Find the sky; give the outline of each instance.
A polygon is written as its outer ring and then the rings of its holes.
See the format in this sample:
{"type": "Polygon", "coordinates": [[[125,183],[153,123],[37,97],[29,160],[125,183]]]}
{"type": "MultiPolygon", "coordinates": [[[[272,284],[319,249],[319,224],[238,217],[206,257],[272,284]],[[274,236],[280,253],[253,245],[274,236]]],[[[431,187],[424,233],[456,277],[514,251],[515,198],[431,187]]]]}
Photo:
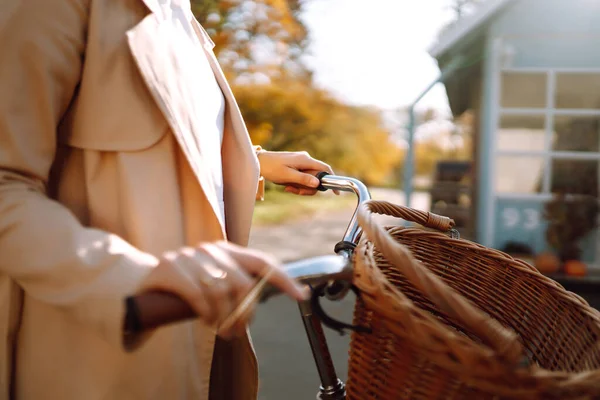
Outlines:
{"type": "MultiPolygon", "coordinates": [[[[426,52],[435,42],[438,32],[453,16],[449,0],[313,0],[306,3],[303,19],[309,30],[311,43],[308,63],[314,70],[317,84],[327,89],[344,102],[359,105],[373,105],[383,109],[393,109],[410,104],[440,74],[436,61],[426,52]]],[[[432,107],[448,113],[447,97],[442,85],[438,84],[422,99],[417,108],[432,107]]]]}

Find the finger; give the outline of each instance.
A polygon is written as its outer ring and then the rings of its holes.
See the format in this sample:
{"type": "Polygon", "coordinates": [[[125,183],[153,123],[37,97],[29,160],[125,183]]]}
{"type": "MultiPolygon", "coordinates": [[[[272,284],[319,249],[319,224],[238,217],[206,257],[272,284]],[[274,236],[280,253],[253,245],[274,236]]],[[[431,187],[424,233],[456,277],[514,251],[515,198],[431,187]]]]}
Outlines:
{"type": "Polygon", "coordinates": [[[242,300],[237,304],[236,308],[221,324],[217,333],[227,337],[227,336],[236,335],[240,326],[245,326],[253,313],[260,293],[267,281],[268,274],[262,278],[242,300]]]}
{"type": "Polygon", "coordinates": [[[298,194],[304,196],[311,196],[315,195],[318,191],[315,189],[300,189],[298,194]]]}
{"type": "Polygon", "coordinates": [[[311,188],[316,189],[320,184],[320,180],[313,175],[309,173],[297,170],[293,168],[286,168],[283,179],[287,187],[288,186],[303,186],[307,188],[311,188]]]}
{"type": "MultiPolygon", "coordinates": [[[[325,170],[321,169],[313,170],[303,170],[304,173],[309,173],[312,175],[313,175],[317,176],[319,173],[324,171],[331,175],[333,175],[335,174],[331,167],[329,165],[325,164],[326,168],[325,170]]],[[[338,190],[333,190],[333,193],[336,195],[340,195],[340,191],[338,190]]]]}
{"type": "Polygon", "coordinates": [[[206,294],[198,282],[190,272],[189,269],[184,267],[181,255],[176,253],[167,253],[163,259],[170,265],[171,273],[167,277],[154,285],[153,289],[158,289],[177,294],[185,301],[189,304],[201,320],[210,320],[212,311],[210,306],[206,298],[206,294]]]}
{"type": "MultiPolygon", "coordinates": [[[[322,182],[315,176],[322,170],[305,170],[299,171],[289,168],[285,174],[286,192],[297,194],[304,196],[310,196],[314,195],[319,191],[316,189],[322,182]],[[303,189],[307,189],[310,191],[302,192],[303,189]],[[287,189],[288,187],[296,189],[297,190],[287,189]],[[313,175],[315,179],[312,178],[313,175]]],[[[339,196],[340,191],[335,189],[333,193],[339,196]]],[[[329,168],[330,173],[333,174],[330,166],[329,168]]]]}
{"type": "Polygon", "coordinates": [[[199,260],[203,267],[199,272],[207,275],[209,284],[205,291],[209,297],[215,316],[213,322],[219,326],[231,315],[252,287],[252,279],[242,270],[237,265],[236,261],[214,245],[209,244],[205,244],[199,249],[193,249],[193,255],[196,260],[199,260]]]}
{"type": "Polygon", "coordinates": [[[216,261],[218,267],[227,273],[227,277],[225,279],[231,284],[231,295],[236,301],[236,305],[240,302],[253,287],[253,281],[247,272],[242,269],[235,258],[231,257],[225,249],[214,243],[202,245],[199,250],[205,252],[216,261]]]}
{"type": "Polygon", "coordinates": [[[248,326],[254,315],[255,311],[255,307],[249,307],[243,314],[238,316],[235,321],[231,326],[226,329],[221,329],[218,331],[218,335],[223,338],[228,339],[234,337],[239,337],[243,336],[246,332],[248,326]]]}
{"type": "Polygon", "coordinates": [[[312,170],[321,172],[322,171],[328,172],[329,174],[333,174],[332,168],[326,163],[316,159],[312,158],[309,154],[305,152],[300,152],[293,162],[292,166],[300,170],[312,170]]]}
{"type": "Polygon", "coordinates": [[[179,264],[187,270],[194,280],[202,289],[203,297],[208,309],[204,321],[208,326],[216,323],[221,319],[223,314],[227,314],[227,308],[234,307],[228,303],[228,293],[223,293],[226,289],[221,279],[217,279],[214,271],[218,269],[215,265],[215,262],[209,257],[191,248],[181,249],[181,254],[179,258],[179,264]]]}
{"type": "Polygon", "coordinates": [[[285,192],[294,194],[299,195],[300,193],[300,189],[292,186],[286,186],[284,190],[285,192]]]}
{"type": "Polygon", "coordinates": [[[237,303],[235,299],[232,295],[227,279],[220,279],[216,284],[212,286],[210,290],[214,293],[214,298],[217,298],[219,300],[213,305],[217,311],[217,317],[214,323],[218,329],[223,322],[233,312],[236,307],[237,303]]]}
{"type": "Polygon", "coordinates": [[[318,191],[317,189],[310,189],[302,187],[287,186],[284,190],[285,192],[295,194],[295,195],[310,196],[314,195],[319,192],[318,191]]]}
{"type": "Polygon", "coordinates": [[[301,285],[287,275],[281,267],[279,263],[271,257],[261,252],[252,250],[231,244],[223,241],[220,246],[227,248],[229,254],[237,261],[240,266],[250,273],[262,276],[266,274],[270,269],[274,269],[267,281],[278,288],[283,292],[298,300],[305,300],[308,294],[301,285]]]}
{"type": "Polygon", "coordinates": [[[254,286],[254,282],[250,275],[240,267],[235,259],[229,255],[224,248],[215,244],[206,244],[201,247],[201,250],[207,253],[217,261],[222,269],[228,272],[225,279],[229,284],[229,290],[228,295],[229,301],[227,313],[221,316],[218,322],[219,326],[218,330],[218,334],[224,338],[228,338],[235,334],[235,326],[240,318],[242,319],[240,323],[246,323],[244,316],[246,313],[250,314],[255,306],[253,303],[249,303],[248,309],[243,309],[243,315],[241,316],[233,315],[244,301],[254,286]],[[230,323],[229,318],[234,318],[232,326],[222,326],[230,323]]]}
{"type": "Polygon", "coordinates": [[[246,325],[254,310],[261,292],[267,283],[270,276],[274,271],[273,269],[269,269],[265,275],[256,283],[252,289],[238,305],[231,315],[221,325],[220,330],[236,334],[238,327],[246,325]]]}

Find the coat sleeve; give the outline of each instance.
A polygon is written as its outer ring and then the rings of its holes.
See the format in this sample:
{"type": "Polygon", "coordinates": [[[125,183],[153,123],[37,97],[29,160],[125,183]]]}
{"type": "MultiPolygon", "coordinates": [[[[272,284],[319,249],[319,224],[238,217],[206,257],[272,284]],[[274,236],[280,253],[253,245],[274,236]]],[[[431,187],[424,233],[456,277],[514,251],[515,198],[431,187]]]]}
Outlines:
{"type": "Polygon", "coordinates": [[[7,275],[21,286],[29,296],[58,308],[116,346],[121,346],[125,295],[134,293],[148,273],[158,262],[156,258],[136,249],[120,238],[110,233],[82,226],[69,210],[46,195],[46,183],[55,154],[57,128],[72,99],[78,83],[85,53],[85,36],[90,0],[3,0],[0,6],[0,48],[2,52],[0,67],[0,273],[7,275]]]}
{"type": "MultiPolygon", "coordinates": [[[[261,175],[259,178],[258,183],[256,197],[255,199],[258,201],[263,201],[265,196],[265,181],[263,176],[261,175]]],[[[262,147],[257,145],[253,146],[256,156],[258,157],[259,152],[262,151],[262,147]]]]}

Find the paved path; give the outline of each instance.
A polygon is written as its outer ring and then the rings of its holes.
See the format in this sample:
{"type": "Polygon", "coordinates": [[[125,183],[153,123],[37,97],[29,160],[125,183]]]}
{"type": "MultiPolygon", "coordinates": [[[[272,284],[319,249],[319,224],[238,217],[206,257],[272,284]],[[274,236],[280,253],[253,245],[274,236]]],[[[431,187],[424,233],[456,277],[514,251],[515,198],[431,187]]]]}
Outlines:
{"type": "MultiPolygon", "coordinates": [[[[296,304],[283,297],[278,297],[260,306],[251,328],[260,366],[260,400],[301,400],[314,399],[320,384],[296,304]]],[[[283,261],[289,261],[301,258],[332,253],[333,247],[342,237],[353,211],[349,209],[337,212],[314,216],[304,220],[282,225],[257,227],[252,233],[250,246],[271,252],[283,261]]],[[[326,330],[332,356],[341,379],[345,380],[347,372],[346,366],[349,341],[347,336],[341,337],[333,332],[326,330]]],[[[353,307],[353,297],[349,297],[340,302],[328,304],[326,310],[335,318],[351,322],[353,307]]],[[[374,199],[385,200],[398,204],[404,204],[403,192],[381,189],[371,191],[374,199]]],[[[414,208],[429,210],[429,196],[423,193],[416,193],[412,201],[414,208]]]]}
{"type": "MultiPolygon", "coordinates": [[[[302,219],[291,223],[279,225],[258,227],[253,230],[249,246],[273,253],[284,262],[317,255],[329,254],[333,251],[333,247],[342,237],[354,210],[350,208],[333,213],[318,214],[306,219],[302,219]]],[[[371,192],[373,199],[389,201],[396,204],[405,204],[403,192],[387,189],[373,189],[371,192]]],[[[429,211],[429,196],[425,193],[417,192],[413,197],[411,206],[415,208],[429,211]]]]}

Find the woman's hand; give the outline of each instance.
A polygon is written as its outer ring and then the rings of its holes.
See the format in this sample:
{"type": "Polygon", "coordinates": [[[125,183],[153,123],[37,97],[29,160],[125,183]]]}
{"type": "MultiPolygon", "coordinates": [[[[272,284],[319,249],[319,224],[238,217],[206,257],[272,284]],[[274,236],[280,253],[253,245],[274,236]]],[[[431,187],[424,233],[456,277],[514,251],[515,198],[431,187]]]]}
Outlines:
{"type": "Polygon", "coordinates": [[[260,165],[261,175],[267,180],[277,184],[284,185],[286,192],[302,195],[314,195],[317,191],[320,181],[314,176],[318,173],[323,171],[332,174],[334,173],[330,166],[323,162],[313,158],[306,152],[273,152],[261,150],[258,154],[258,158],[260,165]]]}
{"type": "Polygon", "coordinates": [[[269,273],[267,281],[291,297],[297,300],[304,300],[308,294],[299,284],[287,275],[278,262],[265,253],[221,241],[222,242],[205,243],[195,248],[190,247],[167,253],[161,259],[159,264],[148,276],[142,286],[142,291],[159,290],[168,292],[178,295],[192,307],[203,322],[216,327],[219,335],[226,338],[244,333],[247,325],[253,314],[253,306],[246,312],[227,330],[219,329],[224,320],[232,314],[260,278],[269,273]]]}

